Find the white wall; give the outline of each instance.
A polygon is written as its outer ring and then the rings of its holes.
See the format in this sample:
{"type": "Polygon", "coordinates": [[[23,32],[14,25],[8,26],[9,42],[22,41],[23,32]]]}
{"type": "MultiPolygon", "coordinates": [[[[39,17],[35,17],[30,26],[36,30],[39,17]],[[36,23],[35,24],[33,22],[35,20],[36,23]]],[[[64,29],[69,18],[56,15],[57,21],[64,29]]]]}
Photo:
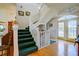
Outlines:
{"type": "Polygon", "coordinates": [[[51,29],[50,30],[50,37],[57,38],[58,34],[58,19],[55,19],[50,22],[53,24],[53,25],[51,29]]]}
{"type": "MultiPolygon", "coordinates": [[[[29,18],[28,17],[24,15],[25,16],[20,16],[18,15],[18,11],[24,11],[24,12],[28,9],[22,8],[20,8],[21,4],[16,4],[16,20],[18,24],[19,28],[24,28],[28,26],[28,22],[29,18]]],[[[23,6],[24,8],[24,5],[23,6]]]]}
{"type": "Polygon", "coordinates": [[[46,25],[50,23],[53,24],[53,27],[49,29],[49,32],[50,32],[50,37],[53,37],[56,38],[58,36],[58,19],[57,18],[53,20],[52,18],[54,17],[56,17],[57,14],[57,12],[54,10],[53,9],[48,9],[47,13],[45,13],[45,15],[43,15],[43,17],[41,19],[40,23],[43,23],[46,24],[46,25]],[[55,11],[55,12],[54,12],[55,11]],[[51,20],[51,21],[50,20],[51,20]],[[50,22],[49,21],[50,21],[50,22]],[[49,23],[48,23],[49,22],[49,23]]]}
{"type": "Polygon", "coordinates": [[[40,12],[32,17],[32,22],[37,21],[38,19],[39,23],[44,23],[46,22],[48,18],[46,17],[48,17],[48,13],[50,9],[44,4],[43,4],[39,11],[40,12]],[[46,20],[46,18],[47,18],[47,19],[46,20]],[[45,22],[43,22],[43,21],[44,21],[45,22]]]}
{"type": "Polygon", "coordinates": [[[19,28],[20,29],[25,29],[29,24],[29,17],[24,16],[20,17],[22,16],[17,16],[16,20],[17,18],[16,22],[17,21],[19,28]]]}
{"type": "Polygon", "coordinates": [[[29,16],[23,15],[25,16],[20,16],[18,15],[18,11],[22,11],[26,12],[27,11],[31,12],[31,15],[29,15],[33,17],[31,19],[32,21],[34,17],[33,16],[37,14],[39,10],[38,11],[38,7],[39,5],[35,3],[17,3],[16,5],[17,9],[16,7],[17,12],[16,10],[17,14],[17,17],[16,15],[17,20],[16,20],[19,25],[19,28],[24,28],[28,26],[29,26],[29,16]],[[21,7],[22,5],[22,9],[21,7]]]}

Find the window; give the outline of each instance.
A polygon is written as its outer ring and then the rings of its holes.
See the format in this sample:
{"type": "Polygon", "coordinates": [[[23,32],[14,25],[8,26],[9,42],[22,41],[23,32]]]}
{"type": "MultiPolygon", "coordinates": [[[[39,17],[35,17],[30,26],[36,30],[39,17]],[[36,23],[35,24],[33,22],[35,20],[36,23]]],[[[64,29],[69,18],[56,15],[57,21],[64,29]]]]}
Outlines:
{"type": "Polygon", "coordinates": [[[77,25],[76,18],[79,16],[73,15],[67,15],[63,16],[58,19],[59,23],[57,24],[59,25],[58,28],[59,26],[58,35],[59,37],[72,38],[72,39],[76,38],[76,31],[77,25]]]}
{"type": "Polygon", "coordinates": [[[70,20],[72,21],[68,21],[68,37],[71,38],[76,38],[76,27],[77,25],[76,20],[70,20]]]}
{"type": "Polygon", "coordinates": [[[64,22],[61,22],[57,25],[59,25],[59,28],[58,33],[59,31],[58,36],[60,37],[64,37],[64,22]]]}
{"type": "Polygon", "coordinates": [[[5,29],[3,25],[1,23],[0,26],[0,36],[2,36],[3,32],[5,29]]]}

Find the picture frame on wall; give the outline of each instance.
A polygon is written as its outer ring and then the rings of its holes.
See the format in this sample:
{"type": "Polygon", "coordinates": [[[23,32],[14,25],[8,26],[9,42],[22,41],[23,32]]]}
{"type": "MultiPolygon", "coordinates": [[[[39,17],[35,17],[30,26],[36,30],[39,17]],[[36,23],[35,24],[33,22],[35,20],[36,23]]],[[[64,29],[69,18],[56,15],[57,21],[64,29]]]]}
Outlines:
{"type": "Polygon", "coordinates": [[[26,16],[30,16],[30,12],[28,11],[26,11],[25,14],[26,16]]]}
{"type": "Polygon", "coordinates": [[[18,15],[20,16],[24,16],[24,11],[18,11],[18,15]]]}

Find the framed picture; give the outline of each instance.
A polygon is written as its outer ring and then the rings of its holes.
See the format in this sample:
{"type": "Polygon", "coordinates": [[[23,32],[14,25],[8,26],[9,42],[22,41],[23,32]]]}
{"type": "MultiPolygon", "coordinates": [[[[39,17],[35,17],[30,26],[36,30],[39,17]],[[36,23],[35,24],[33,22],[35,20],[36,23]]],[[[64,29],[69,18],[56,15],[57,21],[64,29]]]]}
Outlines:
{"type": "Polygon", "coordinates": [[[26,11],[25,14],[26,16],[30,16],[30,12],[28,11],[26,11]]]}
{"type": "Polygon", "coordinates": [[[18,11],[18,15],[20,16],[24,16],[24,11],[18,11]]]}

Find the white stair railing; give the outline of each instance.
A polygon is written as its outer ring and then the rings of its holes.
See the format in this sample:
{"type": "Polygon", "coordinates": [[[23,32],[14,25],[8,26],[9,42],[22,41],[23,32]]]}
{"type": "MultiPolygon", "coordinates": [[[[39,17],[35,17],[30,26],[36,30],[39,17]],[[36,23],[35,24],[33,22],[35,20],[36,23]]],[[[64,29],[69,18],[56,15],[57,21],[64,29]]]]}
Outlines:
{"type": "MultiPolygon", "coordinates": [[[[38,30],[41,28],[37,27],[39,26],[35,27],[33,25],[32,23],[32,27],[31,25],[30,30],[32,34],[37,46],[38,46],[38,49],[48,46],[50,43],[49,44],[50,36],[50,31],[46,30],[42,31],[38,30]]],[[[44,29],[46,29],[45,27],[44,29]]]]}
{"type": "Polygon", "coordinates": [[[19,56],[18,45],[18,25],[14,24],[16,25],[13,25],[13,36],[14,46],[13,44],[14,48],[14,56],[19,56]]]}

